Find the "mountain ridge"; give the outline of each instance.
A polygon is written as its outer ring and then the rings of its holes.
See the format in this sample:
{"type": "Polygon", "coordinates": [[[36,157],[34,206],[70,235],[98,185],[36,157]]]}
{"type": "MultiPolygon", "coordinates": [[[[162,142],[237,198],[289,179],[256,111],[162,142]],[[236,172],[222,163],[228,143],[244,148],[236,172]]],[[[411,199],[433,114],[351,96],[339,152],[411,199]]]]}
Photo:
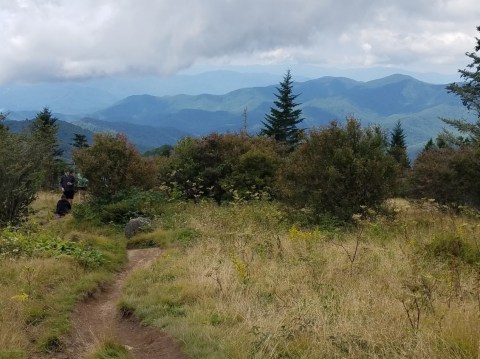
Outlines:
{"type": "MultiPolygon", "coordinates": [[[[413,155],[420,150],[428,139],[437,135],[445,127],[439,117],[458,118],[472,118],[459,99],[445,89],[445,85],[426,83],[408,75],[394,74],[379,79],[364,81],[355,80],[345,77],[326,76],[301,82],[295,81],[292,88],[303,112],[305,129],[322,126],[334,120],[341,122],[347,117],[355,115],[364,125],[377,124],[389,131],[399,119],[406,134],[409,150],[413,155]]],[[[274,104],[277,85],[269,85],[235,89],[224,94],[204,94],[193,95],[183,94],[160,96],[148,94],[127,96],[111,105],[83,116],[79,115],[63,116],[55,114],[57,117],[87,128],[96,120],[102,131],[123,129],[127,135],[135,133],[135,143],[141,148],[150,149],[164,144],[165,138],[176,139],[189,135],[200,136],[213,132],[237,132],[243,129],[246,120],[248,133],[257,134],[263,125],[264,118],[274,104]],[[153,131],[158,134],[158,142],[157,146],[152,135],[153,131]],[[136,126],[147,126],[143,128],[133,129],[136,126]],[[161,136],[161,131],[165,131],[166,136],[161,136]]]]}

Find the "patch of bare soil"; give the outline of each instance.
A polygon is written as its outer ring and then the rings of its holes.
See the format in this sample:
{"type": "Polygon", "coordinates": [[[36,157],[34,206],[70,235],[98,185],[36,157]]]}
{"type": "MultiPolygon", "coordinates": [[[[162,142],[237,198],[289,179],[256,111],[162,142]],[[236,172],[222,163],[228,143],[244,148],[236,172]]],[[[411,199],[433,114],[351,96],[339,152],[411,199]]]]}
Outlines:
{"type": "Polygon", "coordinates": [[[66,339],[63,351],[49,356],[48,359],[80,359],[92,354],[96,345],[106,339],[110,339],[128,348],[132,356],[136,359],[187,359],[186,355],[182,353],[178,342],[159,329],[142,325],[139,320],[132,316],[125,318],[119,313],[116,305],[125,282],[129,275],[135,270],[147,266],[160,255],[160,249],[156,248],[132,250],[128,252],[128,264],[125,270],[118,274],[116,280],[105,287],[91,298],[78,304],[72,316],[73,327],[72,334],[66,339]]]}

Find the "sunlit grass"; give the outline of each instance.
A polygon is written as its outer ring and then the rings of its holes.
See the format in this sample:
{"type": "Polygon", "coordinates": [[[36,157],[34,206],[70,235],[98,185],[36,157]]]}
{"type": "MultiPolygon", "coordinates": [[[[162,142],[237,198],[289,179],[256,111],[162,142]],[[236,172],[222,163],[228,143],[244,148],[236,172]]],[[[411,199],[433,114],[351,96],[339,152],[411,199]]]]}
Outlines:
{"type": "Polygon", "coordinates": [[[185,351],[193,358],[340,358],[348,357],[419,358],[476,358],[478,354],[480,323],[480,279],[477,265],[470,260],[480,255],[480,222],[477,217],[443,212],[432,201],[416,205],[397,200],[395,204],[396,219],[379,218],[374,221],[360,221],[357,229],[334,231],[323,231],[313,228],[299,228],[288,223],[277,208],[270,204],[251,204],[227,206],[204,204],[184,208],[185,225],[193,229],[200,237],[187,247],[170,250],[151,267],[136,273],[129,281],[120,305],[137,314],[145,322],[164,328],[185,343],[185,351]],[[445,245],[444,240],[459,243],[452,246],[445,245]]]}

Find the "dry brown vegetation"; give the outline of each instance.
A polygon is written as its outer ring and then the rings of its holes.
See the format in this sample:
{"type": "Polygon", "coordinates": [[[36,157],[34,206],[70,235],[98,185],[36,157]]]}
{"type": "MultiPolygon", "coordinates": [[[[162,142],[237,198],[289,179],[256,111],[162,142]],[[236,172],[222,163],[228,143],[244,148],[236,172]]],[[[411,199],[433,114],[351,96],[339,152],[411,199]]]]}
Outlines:
{"type": "Polygon", "coordinates": [[[303,229],[287,224],[280,210],[272,204],[254,204],[219,206],[209,204],[185,205],[176,208],[174,217],[164,217],[164,227],[191,228],[198,236],[186,246],[170,250],[150,268],[136,273],[127,285],[121,306],[133,311],[147,323],[164,328],[185,343],[185,350],[193,358],[473,358],[479,356],[480,306],[480,221],[476,213],[454,214],[429,201],[415,204],[404,201],[393,201],[396,219],[378,218],[372,221],[358,220],[358,227],[347,230],[328,231],[319,229],[303,229]]]}

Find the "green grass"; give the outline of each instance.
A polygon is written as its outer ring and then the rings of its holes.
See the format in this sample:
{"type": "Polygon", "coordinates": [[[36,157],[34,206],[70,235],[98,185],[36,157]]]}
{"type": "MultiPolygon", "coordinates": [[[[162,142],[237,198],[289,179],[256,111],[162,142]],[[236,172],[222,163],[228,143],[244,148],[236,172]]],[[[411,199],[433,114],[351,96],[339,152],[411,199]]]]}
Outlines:
{"type": "Polygon", "coordinates": [[[35,212],[28,222],[18,231],[14,229],[4,229],[0,234],[0,358],[26,358],[37,352],[47,352],[56,351],[61,345],[63,336],[71,329],[70,314],[76,302],[94,292],[101,283],[111,280],[115,271],[119,270],[126,260],[126,242],[121,232],[111,228],[90,226],[86,223],[77,223],[69,216],[58,220],[49,215],[56,195],[42,193],[39,199],[34,205],[35,212]]]}
{"type": "Polygon", "coordinates": [[[112,341],[108,341],[100,345],[100,346],[91,357],[91,359],[133,359],[129,352],[127,348],[122,345],[112,341]]]}

